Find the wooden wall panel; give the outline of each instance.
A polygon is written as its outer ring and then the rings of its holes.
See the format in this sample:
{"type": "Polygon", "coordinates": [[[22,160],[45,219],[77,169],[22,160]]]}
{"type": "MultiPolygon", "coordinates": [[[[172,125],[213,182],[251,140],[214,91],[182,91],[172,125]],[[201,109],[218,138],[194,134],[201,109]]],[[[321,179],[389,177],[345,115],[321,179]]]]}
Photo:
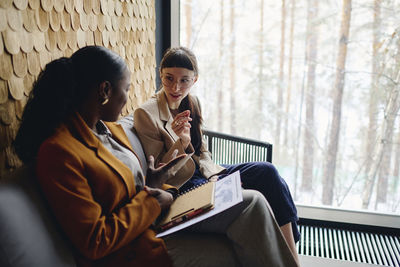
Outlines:
{"type": "Polygon", "coordinates": [[[78,49],[87,45],[99,45],[107,47],[121,55],[126,61],[132,73],[132,88],[129,94],[129,99],[122,115],[132,113],[135,108],[149,98],[155,90],[155,19],[154,0],[0,0],[0,176],[7,170],[15,168],[21,164],[12,149],[11,144],[14,138],[20,122],[22,111],[33,83],[37,76],[49,61],[64,56],[69,56],[78,49]]]}

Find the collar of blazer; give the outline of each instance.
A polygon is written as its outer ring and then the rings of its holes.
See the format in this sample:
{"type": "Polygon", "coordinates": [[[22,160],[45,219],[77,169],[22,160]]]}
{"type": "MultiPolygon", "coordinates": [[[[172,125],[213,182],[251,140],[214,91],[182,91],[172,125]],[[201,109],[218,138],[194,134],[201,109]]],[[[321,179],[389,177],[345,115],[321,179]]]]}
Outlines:
{"type": "MultiPolygon", "coordinates": [[[[79,113],[75,113],[71,120],[72,125],[80,139],[85,145],[95,150],[98,157],[104,161],[108,165],[118,174],[124,182],[126,186],[128,194],[130,198],[136,193],[133,174],[130,169],[113,155],[107,148],[103,146],[99,139],[93,134],[82,118],[79,113]]],[[[121,144],[130,150],[135,153],[132,148],[126,135],[121,125],[114,123],[105,122],[106,125],[111,132],[114,139],[121,144]]]]}
{"type": "Polygon", "coordinates": [[[165,122],[164,126],[166,130],[172,138],[176,142],[179,138],[175,133],[172,128],[172,125],[173,117],[169,109],[168,103],[165,94],[164,90],[159,91],[156,96],[159,110],[159,119],[165,122]]]}

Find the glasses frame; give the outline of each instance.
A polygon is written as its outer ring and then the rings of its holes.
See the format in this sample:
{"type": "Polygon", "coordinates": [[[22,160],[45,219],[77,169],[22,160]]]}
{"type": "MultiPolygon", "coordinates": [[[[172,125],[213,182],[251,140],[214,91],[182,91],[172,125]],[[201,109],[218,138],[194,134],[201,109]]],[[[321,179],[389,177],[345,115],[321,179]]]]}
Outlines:
{"type": "Polygon", "coordinates": [[[193,85],[195,78],[196,77],[186,78],[190,80],[190,81],[188,85],[184,85],[181,80],[182,79],[175,79],[175,77],[173,81],[168,80],[166,76],[167,75],[161,75],[161,82],[163,86],[168,88],[172,87],[176,84],[180,87],[178,88],[186,89],[193,85]]]}

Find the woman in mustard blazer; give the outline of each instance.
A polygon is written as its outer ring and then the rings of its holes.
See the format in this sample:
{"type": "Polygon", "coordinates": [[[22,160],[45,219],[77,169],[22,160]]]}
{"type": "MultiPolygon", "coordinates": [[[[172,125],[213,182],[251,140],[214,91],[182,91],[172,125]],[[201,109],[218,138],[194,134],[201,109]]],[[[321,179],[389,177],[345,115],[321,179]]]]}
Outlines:
{"type": "Polygon", "coordinates": [[[243,192],[243,202],[189,229],[187,233],[173,234],[162,239],[156,237],[153,225],[162,212],[169,208],[177,191],[175,187],[165,184],[173,167],[186,156],[172,153],[170,162],[154,169],[154,159],[150,157],[148,169],[146,175],[142,172],[141,163],[131,146],[121,126],[115,123],[126,101],[130,85],[130,73],[122,58],[104,47],[88,46],[77,51],[69,58],[62,58],[50,62],[40,74],[34,85],[24,110],[21,124],[14,145],[16,152],[23,162],[35,164],[37,180],[52,211],[66,236],[73,246],[78,266],[115,266],[182,267],[194,262],[196,266],[297,266],[270,212],[262,195],[252,190],[243,192]],[[260,228],[262,233],[254,233],[253,228],[260,228]]]}
{"type": "MultiPolygon", "coordinates": [[[[148,188],[144,190],[144,176],[141,172],[140,164],[121,126],[114,124],[126,102],[130,84],[130,73],[122,58],[104,47],[89,46],[78,50],[69,58],[61,58],[47,64],[35,83],[24,111],[22,121],[14,145],[16,152],[24,163],[34,163],[39,184],[57,220],[75,248],[78,266],[171,266],[172,264],[163,240],[156,238],[151,226],[162,210],[172,203],[173,197],[166,190],[176,191],[172,186],[163,185],[158,188],[148,188]],[[101,127],[106,130],[107,135],[101,135],[101,127]]],[[[158,169],[150,172],[157,180],[163,179],[171,164],[162,170],[158,169]]]]}
{"type": "Polygon", "coordinates": [[[208,179],[217,179],[239,170],[241,174],[242,183],[244,188],[257,190],[262,193],[269,202],[284,236],[293,253],[297,256],[295,244],[299,239],[300,235],[297,226],[297,211],[286,182],[282,179],[274,166],[266,162],[253,162],[244,164],[219,166],[214,163],[204,141],[201,128],[202,124],[202,118],[199,101],[196,97],[190,95],[190,90],[198,78],[198,69],[196,57],[189,49],[182,47],[168,49],[160,63],[160,75],[163,87],[158,93],[139,108],[135,110],[134,116],[136,129],[146,154],[154,156],[156,163],[167,162],[171,157],[172,151],[178,149],[180,153],[186,153],[191,156],[184,165],[180,164],[174,167],[176,174],[167,181],[170,184],[185,190],[202,183],[208,179]]]}

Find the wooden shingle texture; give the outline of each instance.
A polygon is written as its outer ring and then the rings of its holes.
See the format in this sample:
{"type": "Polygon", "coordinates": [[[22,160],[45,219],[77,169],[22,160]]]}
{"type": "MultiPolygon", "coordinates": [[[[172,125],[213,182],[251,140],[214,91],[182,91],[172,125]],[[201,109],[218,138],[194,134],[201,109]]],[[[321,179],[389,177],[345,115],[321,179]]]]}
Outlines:
{"type": "Polygon", "coordinates": [[[130,113],[139,105],[149,98],[155,89],[155,15],[154,0],[0,0],[0,178],[6,171],[18,167],[21,163],[13,151],[11,145],[20,123],[22,112],[34,80],[49,61],[65,56],[69,56],[78,49],[87,45],[98,45],[107,47],[121,55],[126,61],[131,72],[131,88],[128,102],[123,111],[123,115],[130,113]]]}

